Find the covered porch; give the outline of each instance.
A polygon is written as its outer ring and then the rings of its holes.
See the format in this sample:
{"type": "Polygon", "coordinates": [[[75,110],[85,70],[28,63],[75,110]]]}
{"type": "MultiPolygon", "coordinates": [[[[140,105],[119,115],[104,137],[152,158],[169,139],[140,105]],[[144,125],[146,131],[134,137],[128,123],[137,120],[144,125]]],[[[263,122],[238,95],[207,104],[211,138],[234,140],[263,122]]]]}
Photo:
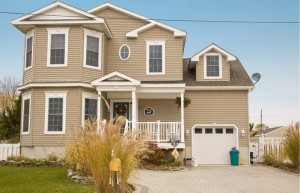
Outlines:
{"type": "MultiPolygon", "coordinates": [[[[184,90],[185,85],[181,83],[151,83],[138,81],[118,72],[114,72],[92,82],[92,86],[96,88],[98,95],[105,95],[105,96],[109,102],[110,111],[107,117],[109,119],[117,118],[119,116],[125,116],[127,120],[124,127],[124,132],[131,130],[140,130],[146,133],[148,137],[148,140],[157,143],[159,147],[168,148],[172,148],[170,141],[175,140],[179,141],[177,148],[185,148],[184,137],[184,90]],[[181,103],[179,107],[175,104],[175,97],[179,97],[181,103]]],[[[98,98],[98,119],[103,120],[101,109],[101,105],[103,105],[100,98],[98,98]]]]}

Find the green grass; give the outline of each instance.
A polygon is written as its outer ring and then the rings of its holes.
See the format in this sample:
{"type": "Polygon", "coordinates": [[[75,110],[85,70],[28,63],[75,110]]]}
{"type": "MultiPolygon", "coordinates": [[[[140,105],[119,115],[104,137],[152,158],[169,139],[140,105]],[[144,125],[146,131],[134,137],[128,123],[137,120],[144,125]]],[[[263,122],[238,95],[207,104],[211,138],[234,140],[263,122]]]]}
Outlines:
{"type": "Polygon", "coordinates": [[[89,193],[94,192],[94,185],[86,185],[78,184],[70,180],[67,176],[67,168],[51,167],[26,167],[4,166],[0,166],[0,193],[62,193],[89,193]]]}

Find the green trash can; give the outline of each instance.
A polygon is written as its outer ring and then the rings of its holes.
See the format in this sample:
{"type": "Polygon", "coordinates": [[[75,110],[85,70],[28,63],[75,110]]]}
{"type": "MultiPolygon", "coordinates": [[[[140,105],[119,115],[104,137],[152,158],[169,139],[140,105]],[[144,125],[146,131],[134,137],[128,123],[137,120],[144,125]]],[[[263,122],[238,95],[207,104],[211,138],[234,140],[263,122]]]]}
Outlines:
{"type": "Polygon", "coordinates": [[[237,150],[232,150],[229,152],[230,156],[231,165],[234,166],[238,166],[239,164],[239,151],[237,150]]]}

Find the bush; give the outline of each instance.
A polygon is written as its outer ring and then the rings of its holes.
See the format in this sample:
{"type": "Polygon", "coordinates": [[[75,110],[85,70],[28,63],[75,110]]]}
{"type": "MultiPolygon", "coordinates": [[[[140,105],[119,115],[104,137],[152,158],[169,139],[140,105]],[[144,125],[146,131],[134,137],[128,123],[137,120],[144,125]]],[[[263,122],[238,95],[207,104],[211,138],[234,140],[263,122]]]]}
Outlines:
{"type": "Polygon", "coordinates": [[[50,161],[57,161],[58,160],[58,156],[53,153],[52,153],[48,155],[47,156],[47,160],[50,161]]]}
{"type": "Polygon", "coordinates": [[[276,167],[279,167],[283,165],[284,163],[284,154],[281,154],[277,155],[273,152],[272,151],[268,152],[268,153],[264,155],[264,160],[263,162],[264,164],[276,167]]]}
{"type": "Polygon", "coordinates": [[[299,139],[300,135],[299,134],[299,130],[300,122],[297,122],[297,123],[288,127],[284,135],[284,148],[286,156],[287,156],[292,163],[294,167],[300,168],[299,167],[299,144],[300,146],[299,139]]]}
{"type": "Polygon", "coordinates": [[[147,149],[144,156],[143,162],[146,164],[162,165],[161,160],[164,160],[164,151],[160,148],[155,143],[151,142],[147,142],[147,149]]]}
{"type": "Polygon", "coordinates": [[[109,165],[112,158],[111,155],[113,149],[115,151],[116,157],[120,159],[122,167],[121,180],[119,187],[120,192],[131,192],[132,189],[127,182],[130,175],[139,165],[146,149],[145,137],[138,131],[130,131],[121,136],[120,133],[122,124],[126,121],[124,117],[119,117],[116,121],[112,120],[105,124],[101,124],[98,132],[97,129],[97,125],[96,121],[88,121],[85,125],[77,139],[67,146],[66,151],[66,161],[73,169],[77,169],[84,173],[91,174],[95,183],[96,192],[107,193],[115,192],[109,183],[110,176],[109,165]]]}

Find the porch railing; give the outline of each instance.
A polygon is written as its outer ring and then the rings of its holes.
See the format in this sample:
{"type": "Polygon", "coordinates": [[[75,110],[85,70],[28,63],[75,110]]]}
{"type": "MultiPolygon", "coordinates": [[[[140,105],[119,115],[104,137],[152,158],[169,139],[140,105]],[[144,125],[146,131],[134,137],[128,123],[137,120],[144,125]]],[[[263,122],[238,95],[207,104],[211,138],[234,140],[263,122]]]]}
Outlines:
{"type": "MultiPolygon", "coordinates": [[[[142,131],[147,134],[149,138],[147,139],[150,141],[163,142],[167,142],[171,140],[171,139],[175,139],[180,140],[181,133],[181,122],[162,122],[159,121],[155,122],[136,122],[136,127],[134,128],[142,131]]],[[[130,130],[132,130],[132,121],[130,121],[126,120],[126,122],[124,132],[126,132],[130,130]]]]}

